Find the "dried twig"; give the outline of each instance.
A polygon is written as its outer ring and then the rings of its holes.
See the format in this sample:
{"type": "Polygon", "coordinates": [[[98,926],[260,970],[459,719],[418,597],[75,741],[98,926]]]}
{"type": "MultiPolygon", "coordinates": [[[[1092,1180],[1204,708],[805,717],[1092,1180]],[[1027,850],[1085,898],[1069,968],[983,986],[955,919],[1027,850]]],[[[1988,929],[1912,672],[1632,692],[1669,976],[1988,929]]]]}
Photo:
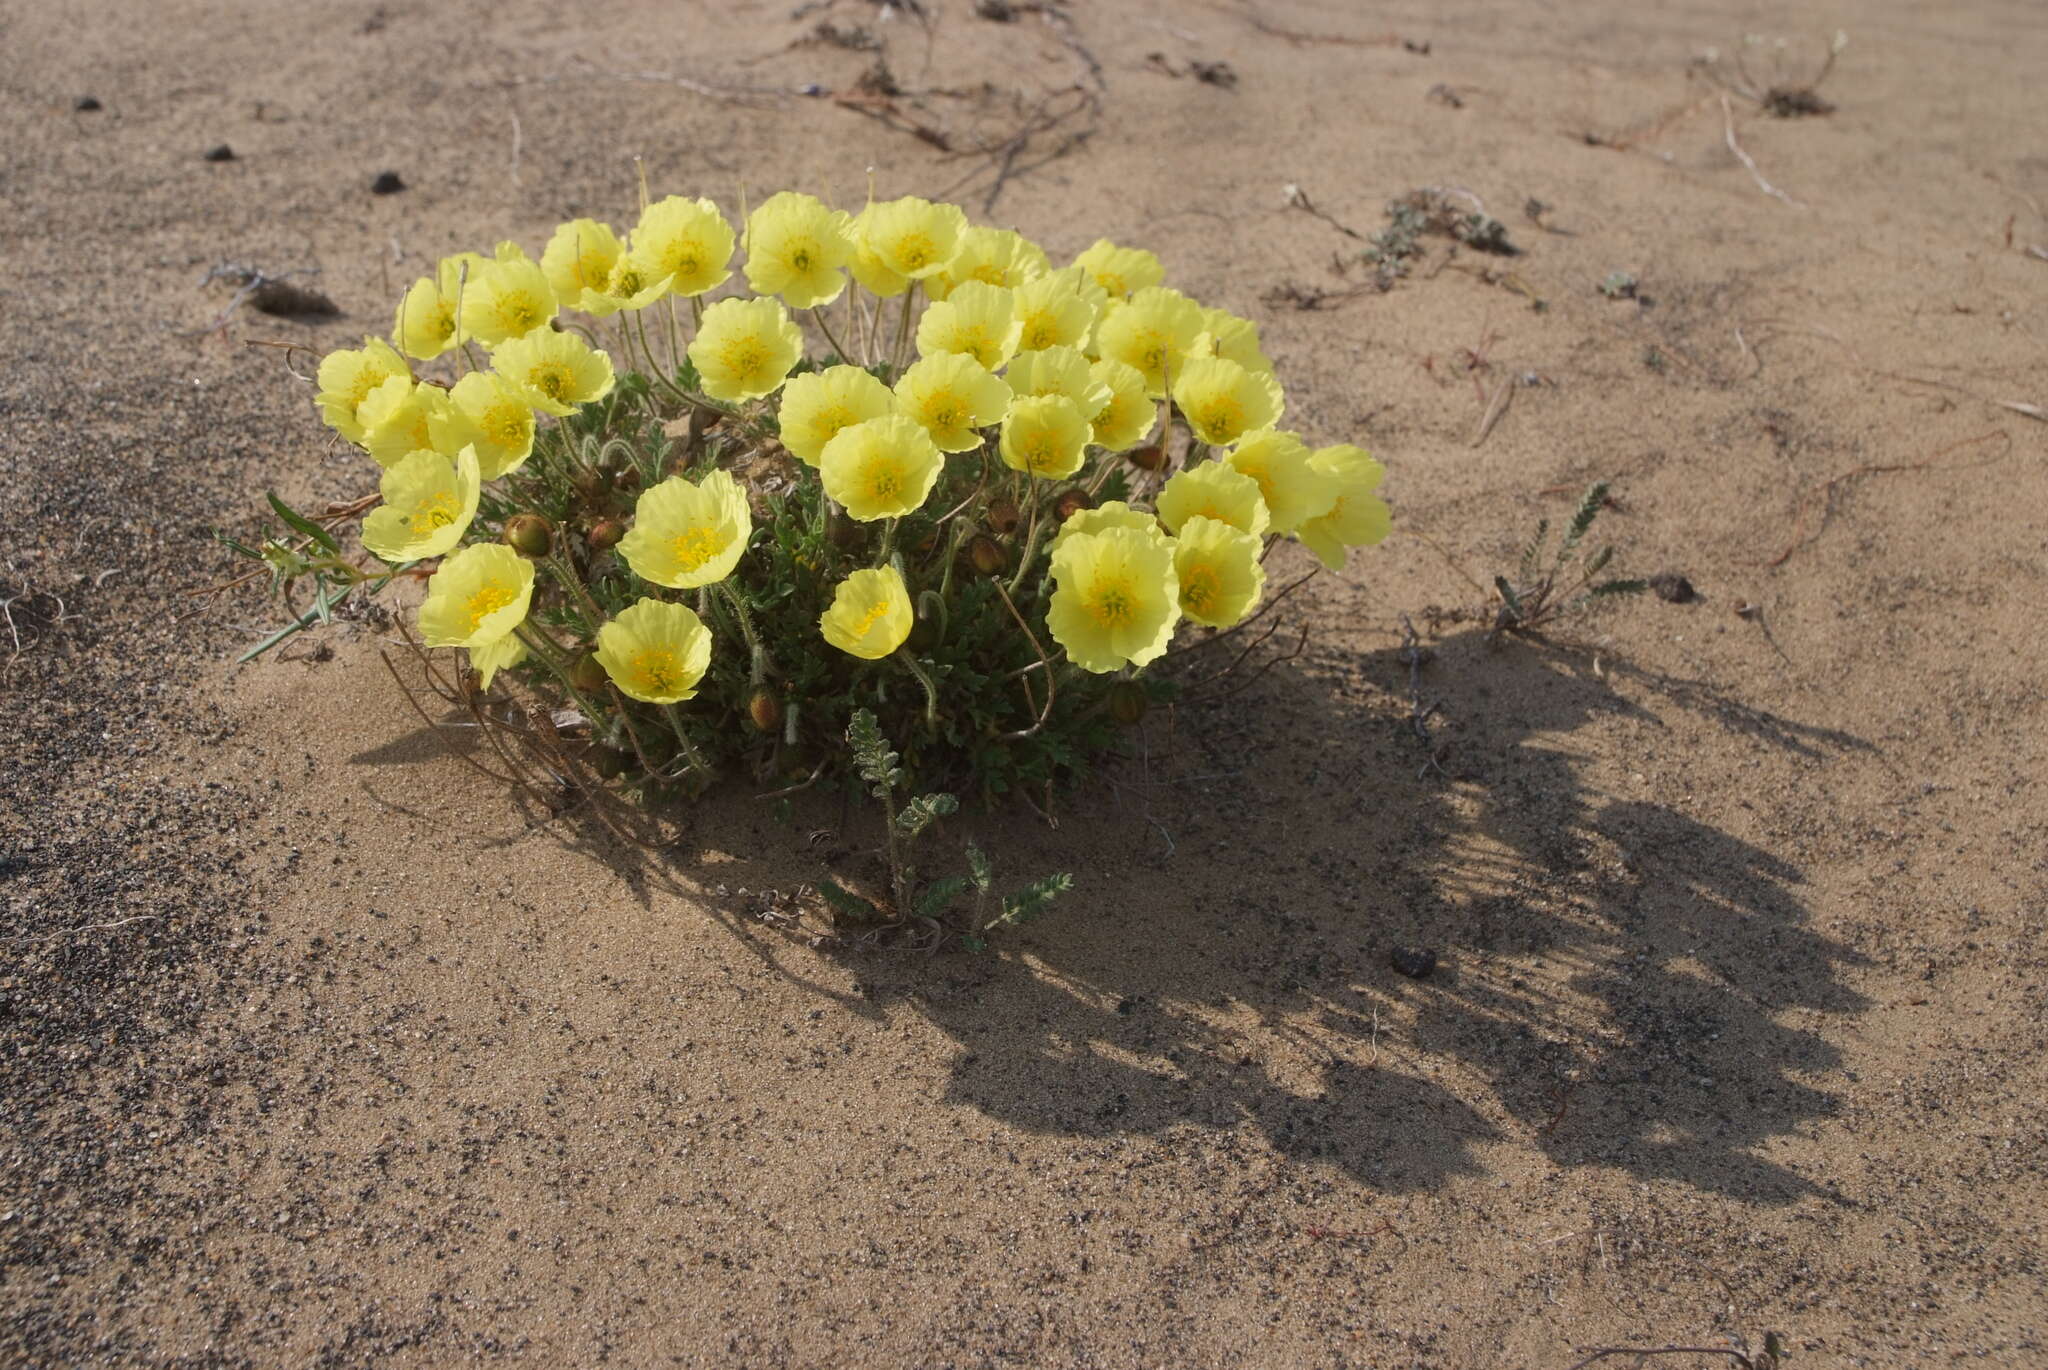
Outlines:
{"type": "Polygon", "coordinates": [[[1719,96],[1724,115],[1724,128],[1726,145],[1748,170],[1758,186],[1764,193],[1779,199],[1790,206],[1799,207],[1799,203],[1785,192],[1771,184],[1762,174],[1753,158],[1743,149],[1736,137],[1731,103],[1726,93],[1719,96]]]}
{"type": "Polygon", "coordinates": [[[2003,430],[1995,430],[1946,446],[1924,461],[1865,465],[1837,474],[1806,493],[1797,506],[1792,540],[1779,554],[1762,564],[1769,569],[1782,566],[1802,547],[1819,535],[1826,525],[1832,493],[1838,485],[1869,475],[1890,474],[1931,469],[1948,454],[1995,439],[2002,439],[2006,446],[1997,456],[1981,461],[1960,464],[1941,469],[1954,470],[1971,469],[2001,460],[2011,450],[2012,438],[2003,430]],[[1809,533],[1807,526],[1809,512],[1816,503],[1822,508],[1819,522],[1809,533]]]}

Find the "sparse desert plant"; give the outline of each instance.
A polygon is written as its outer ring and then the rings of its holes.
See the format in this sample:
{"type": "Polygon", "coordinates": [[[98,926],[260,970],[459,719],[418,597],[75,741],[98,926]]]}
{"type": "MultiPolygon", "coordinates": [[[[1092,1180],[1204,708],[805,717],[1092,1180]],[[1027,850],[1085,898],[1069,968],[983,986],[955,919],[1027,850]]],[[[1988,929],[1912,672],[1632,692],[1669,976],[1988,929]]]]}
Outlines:
{"type": "Polygon", "coordinates": [[[1609,503],[1609,485],[1603,481],[1588,487],[1554,552],[1544,557],[1552,526],[1547,518],[1541,519],[1523,550],[1514,579],[1497,573],[1492,586],[1498,598],[1492,632],[1538,635],[1602,599],[1640,594],[1651,588],[1647,580],[1615,577],[1599,578],[1616,554],[1612,543],[1591,551],[1584,542],[1600,512],[1609,503]]]}
{"type": "Polygon", "coordinates": [[[975,936],[1027,916],[1058,890],[1044,883],[999,901],[981,859],[964,875],[921,884],[902,849],[969,795],[1049,795],[1117,746],[1119,731],[1175,690],[1159,662],[1269,609],[1265,563],[1278,540],[1294,538],[1327,567],[1388,532],[1379,462],[1348,443],[1317,448],[1280,426],[1285,399],[1254,324],[1168,288],[1154,254],[1101,239],[1062,267],[1016,232],[972,225],[958,207],[907,197],[844,214],[805,194],[779,192],[733,226],[712,201],[672,196],[646,205],[629,234],[587,218],[560,225],[537,259],[513,243],[448,258],[404,291],[390,335],[323,359],[316,402],[327,424],[381,467],[380,494],[309,517],[272,496],[282,530],[228,545],[267,568],[291,615],[251,656],[375,593],[424,580],[424,602],[400,621],[431,687],[485,730],[500,774],[540,788],[656,801],[692,797],[726,774],[781,788],[865,785],[886,807],[892,888],[839,906],[884,920],[937,919],[951,902],[976,906],[952,926],[975,936]],[[741,250],[746,291],[726,289],[741,250]],[[359,554],[343,531],[360,514],[359,554]]]}

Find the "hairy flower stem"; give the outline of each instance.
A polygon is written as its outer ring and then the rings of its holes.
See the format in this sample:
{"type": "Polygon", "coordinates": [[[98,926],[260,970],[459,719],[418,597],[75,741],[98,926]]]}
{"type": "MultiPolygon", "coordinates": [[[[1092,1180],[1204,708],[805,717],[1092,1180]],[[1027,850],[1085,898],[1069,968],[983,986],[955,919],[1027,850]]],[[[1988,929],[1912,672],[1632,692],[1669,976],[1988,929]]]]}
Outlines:
{"type": "Polygon", "coordinates": [[[903,356],[909,336],[913,304],[920,286],[914,280],[905,292],[897,336],[891,355],[890,379],[893,381],[899,377],[904,365],[903,356]]]}
{"type": "Polygon", "coordinates": [[[929,674],[905,646],[898,649],[896,655],[915,677],[923,688],[927,702],[925,720],[928,728],[936,730],[938,699],[936,686],[929,674]]]}
{"type": "Polygon", "coordinates": [[[886,521],[874,566],[879,567],[888,564],[893,550],[900,520],[893,517],[886,521]]]}
{"type": "Polygon", "coordinates": [[[1017,569],[1007,588],[1008,595],[1015,595],[1023,582],[1027,577],[1035,559],[1039,538],[1042,531],[1042,522],[1040,516],[1041,499],[1037,480],[1033,477],[1028,487],[1031,498],[1030,519],[1027,530],[1027,535],[1017,569]]]}
{"type": "Polygon", "coordinates": [[[567,665],[563,662],[560,648],[542,632],[530,623],[523,623],[513,631],[527,644],[531,653],[545,664],[584,716],[595,727],[600,717],[599,713],[573,682],[567,665]]]}
{"type": "Polygon", "coordinates": [[[546,558],[546,563],[554,575],[569,592],[589,621],[589,631],[594,634],[605,621],[605,616],[592,599],[567,558],[557,553],[546,558]]]}
{"type": "Polygon", "coordinates": [[[851,364],[852,356],[841,344],[830,328],[822,308],[814,307],[810,311],[812,317],[841,364],[851,364]]]}
{"type": "Polygon", "coordinates": [[[664,704],[662,710],[692,771],[696,773],[702,782],[707,786],[715,779],[715,775],[688,736],[684,728],[679,711],[674,704],[664,704]]]}
{"type": "Polygon", "coordinates": [[[751,664],[751,683],[762,684],[767,674],[769,661],[765,648],[756,632],[750,611],[741,597],[725,580],[716,585],[715,589],[732,609],[743,636],[749,647],[751,664]]]}

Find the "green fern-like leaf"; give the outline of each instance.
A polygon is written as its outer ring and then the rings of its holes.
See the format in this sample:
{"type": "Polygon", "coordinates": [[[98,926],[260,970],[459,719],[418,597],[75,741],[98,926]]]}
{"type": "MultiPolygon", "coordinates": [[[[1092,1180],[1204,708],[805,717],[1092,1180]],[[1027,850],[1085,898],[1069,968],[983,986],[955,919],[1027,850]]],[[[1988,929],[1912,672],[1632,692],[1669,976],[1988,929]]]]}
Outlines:
{"type": "Polygon", "coordinates": [[[973,883],[976,889],[985,892],[991,887],[993,879],[992,863],[985,853],[976,845],[970,842],[966,844],[965,853],[973,883]]]}
{"type": "Polygon", "coordinates": [[[898,767],[898,754],[891,749],[882,735],[875,715],[868,709],[857,709],[851,716],[846,736],[853,751],[856,765],[863,779],[869,782],[875,797],[886,797],[887,793],[903,782],[904,774],[898,767]]]}
{"type": "Polygon", "coordinates": [[[829,878],[821,877],[818,883],[819,893],[834,910],[856,921],[871,922],[881,918],[881,911],[874,903],[845,889],[829,878]]]}
{"type": "Polygon", "coordinates": [[[1001,915],[990,926],[998,924],[1013,926],[1027,921],[1036,916],[1059,895],[1071,889],[1074,882],[1071,873],[1058,873],[1044,877],[1003,899],[1001,915]]]}
{"type": "Polygon", "coordinates": [[[1521,600],[1514,587],[1502,576],[1496,575],[1494,583],[1503,600],[1510,621],[1521,622],[1526,616],[1521,600]]]}
{"type": "Polygon", "coordinates": [[[1533,580],[1543,545],[1547,539],[1550,526],[1548,518],[1541,518],[1538,523],[1534,533],[1522,552],[1518,576],[1519,583],[1528,584],[1533,580]]]}
{"type": "Polygon", "coordinates": [[[1578,546],[1596,519],[1606,500],[1610,486],[1608,482],[1600,481],[1590,486],[1577,507],[1559,550],[1558,562],[1560,566],[1578,546]]]}
{"type": "Polygon", "coordinates": [[[935,919],[958,897],[966,892],[970,885],[969,877],[956,875],[942,878],[932,883],[919,897],[915,906],[916,917],[923,919],[935,919]]]}
{"type": "Polygon", "coordinates": [[[907,838],[916,838],[940,818],[951,815],[959,809],[957,798],[949,793],[932,793],[910,800],[897,815],[896,822],[899,833],[907,838]]]}

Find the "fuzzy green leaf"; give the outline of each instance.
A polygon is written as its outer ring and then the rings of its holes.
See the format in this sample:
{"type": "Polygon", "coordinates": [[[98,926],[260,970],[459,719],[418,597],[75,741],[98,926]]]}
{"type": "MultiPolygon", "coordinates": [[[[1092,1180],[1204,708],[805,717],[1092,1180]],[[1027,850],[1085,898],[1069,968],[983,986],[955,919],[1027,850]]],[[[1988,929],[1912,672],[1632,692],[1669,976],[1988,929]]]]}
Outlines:
{"type": "Polygon", "coordinates": [[[869,922],[878,920],[881,916],[879,908],[870,901],[843,888],[828,877],[820,877],[818,884],[820,894],[835,911],[855,920],[869,922]]]}
{"type": "Polygon", "coordinates": [[[326,529],[295,511],[274,492],[266,492],[267,499],[273,510],[283,521],[295,531],[307,537],[332,555],[340,556],[339,544],[326,529]]]}

